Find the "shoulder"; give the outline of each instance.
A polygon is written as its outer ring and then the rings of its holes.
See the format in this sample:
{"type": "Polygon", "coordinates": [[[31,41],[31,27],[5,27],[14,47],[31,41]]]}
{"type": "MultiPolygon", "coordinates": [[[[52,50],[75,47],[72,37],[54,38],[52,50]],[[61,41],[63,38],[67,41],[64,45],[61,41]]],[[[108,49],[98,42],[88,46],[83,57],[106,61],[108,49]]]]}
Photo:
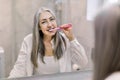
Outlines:
{"type": "Polygon", "coordinates": [[[28,34],[30,35],[27,35],[24,39],[22,43],[22,46],[20,51],[27,51],[25,50],[31,51],[32,45],[32,34],[28,34]]]}
{"type": "Polygon", "coordinates": [[[113,73],[104,80],[120,80],[120,70],[119,72],[115,72],[113,73]]]}
{"type": "Polygon", "coordinates": [[[24,38],[23,43],[24,44],[25,44],[29,46],[32,45],[32,36],[34,35],[30,34],[29,34],[24,38]]]}
{"type": "Polygon", "coordinates": [[[23,39],[26,41],[33,39],[32,38],[32,34],[33,33],[29,34],[23,39]]]}

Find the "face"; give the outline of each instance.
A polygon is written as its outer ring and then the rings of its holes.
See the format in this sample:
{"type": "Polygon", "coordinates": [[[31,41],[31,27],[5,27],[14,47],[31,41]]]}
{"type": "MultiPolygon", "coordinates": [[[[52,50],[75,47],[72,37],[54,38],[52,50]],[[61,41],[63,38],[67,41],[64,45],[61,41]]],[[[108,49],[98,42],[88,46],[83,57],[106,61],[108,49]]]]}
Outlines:
{"type": "Polygon", "coordinates": [[[40,16],[40,21],[39,19],[40,23],[39,21],[40,27],[40,31],[41,29],[45,37],[46,36],[51,36],[51,38],[54,34],[55,36],[56,31],[52,31],[52,32],[48,30],[53,29],[57,27],[57,24],[55,18],[50,12],[45,11],[43,12],[42,12],[40,16]]]}

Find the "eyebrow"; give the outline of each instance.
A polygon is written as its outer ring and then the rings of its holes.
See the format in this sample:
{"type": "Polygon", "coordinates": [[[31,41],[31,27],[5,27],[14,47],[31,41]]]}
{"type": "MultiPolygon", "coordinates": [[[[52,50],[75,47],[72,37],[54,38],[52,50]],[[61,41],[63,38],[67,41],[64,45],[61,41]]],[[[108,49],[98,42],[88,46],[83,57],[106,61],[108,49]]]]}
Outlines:
{"type": "MultiPolygon", "coordinates": [[[[47,19],[55,18],[54,16],[51,16],[47,19]]],[[[44,19],[41,19],[41,21],[45,21],[46,19],[42,18],[44,19]]]]}

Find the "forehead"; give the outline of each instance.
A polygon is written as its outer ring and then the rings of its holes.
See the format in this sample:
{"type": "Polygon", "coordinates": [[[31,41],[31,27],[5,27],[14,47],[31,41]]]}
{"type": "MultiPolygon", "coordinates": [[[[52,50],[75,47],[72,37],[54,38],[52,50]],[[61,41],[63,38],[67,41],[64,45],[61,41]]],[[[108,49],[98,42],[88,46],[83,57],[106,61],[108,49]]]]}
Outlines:
{"type": "Polygon", "coordinates": [[[51,17],[53,17],[53,16],[50,12],[46,11],[45,11],[41,13],[40,16],[40,20],[47,19],[51,17]]]}

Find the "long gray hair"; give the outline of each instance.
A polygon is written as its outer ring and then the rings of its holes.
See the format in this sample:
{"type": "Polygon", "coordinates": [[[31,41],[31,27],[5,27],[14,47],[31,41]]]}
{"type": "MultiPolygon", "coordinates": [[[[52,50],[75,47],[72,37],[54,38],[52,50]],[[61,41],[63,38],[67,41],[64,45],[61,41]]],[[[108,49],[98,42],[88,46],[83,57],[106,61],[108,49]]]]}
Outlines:
{"type": "MultiPolygon", "coordinates": [[[[32,47],[31,56],[31,60],[35,68],[39,67],[38,66],[37,62],[38,56],[38,54],[40,54],[40,58],[43,63],[44,63],[44,59],[43,58],[45,55],[45,47],[43,41],[43,35],[44,35],[42,31],[38,28],[40,28],[39,21],[40,23],[39,19],[40,21],[40,15],[43,11],[47,11],[50,12],[55,18],[55,16],[51,10],[46,8],[43,8],[43,7],[39,9],[36,13],[34,17],[33,33],[32,47]]],[[[64,38],[60,33],[58,30],[54,36],[53,35],[55,47],[54,50],[54,54],[53,52],[55,59],[60,59],[63,55],[64,50],[66,47],[66,42],[64,38]],[[65,47],[63,50],[63,45],[65,47]]]]}

